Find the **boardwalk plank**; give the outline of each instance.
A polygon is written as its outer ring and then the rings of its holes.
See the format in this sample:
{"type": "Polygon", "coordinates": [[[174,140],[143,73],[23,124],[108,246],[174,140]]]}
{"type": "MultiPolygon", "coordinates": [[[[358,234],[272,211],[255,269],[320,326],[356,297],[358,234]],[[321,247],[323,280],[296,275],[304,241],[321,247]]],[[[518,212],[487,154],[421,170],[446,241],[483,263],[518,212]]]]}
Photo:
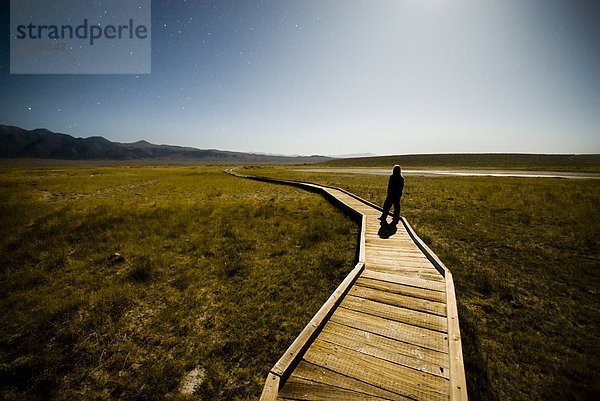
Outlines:
{"type": "Polygon", "coordinates": [[[368,270],[380,272],[385,273],[390,273],[402,276],[412,277],[420,279],[443,284],[445,283],[445,279],[437,273],[415,272],[404,271],[400,268],[397,268],[379,265],[369,265],[368,270]]]}
{"type": "Polygon", "coordinates": [[[366,238],[366,243],[370,245],[371,249],[376,250],[389,250],[387,249],[398,250],[407,253],[418,255],[422,253],[416,245],[412,244],[408,241],[404,241],[396,239],[393,236],[388,239],[382,239],[366,238]]]}
{"type": "Polygon", "coordinates": [[[310,362],[375,386],[385,388],[410,398],[434,400],[448,400],[448,385],[449,381],[444,378],[409,368],[346,348],[317,339],[308,350],[304,359],[310,362]]]}
{"type": "Polygon", "coordinates": [[[425,258],[417,258],[405,257],[401,255],[397,254],[383,255],[385,254],[375,254],[367,248],[367,261],[372,263],[381,261],[386,262],[391,262],[401,265],[399,266],[412,265],[434,266],[425,258]]]}
{"type": "Polygon", "coordinates": [[[441,316],[398,307],[350,295],[347,295],[339,306],[356,311],[361,312],[391,320],[444,333],[447,332],[447,320],[445,316],[441,316]]]}
{"type": "Polygon", "coordinates": [[[444,279],[434,267],[429,264],[419,263],[401,263],[382,260],[378,260],[374,261],[368,258],[367,259],[367,267],[372,269],[376,269],[380,270],[385,269],[396,272],[408,272],[411,270],[421,270],[425,273],[435,277],[434,281],[442,281],[443,283],[444,279]]]}
{"type": "Polygon", "coordinates": [[[323,367],[312,364],[304,360],[302,360],[293,372],[292,377],[332,386],[373,396],[391,400],[408,400],[407,398],[395,393],[389,391],[363,382],[338,373],[323,367]]]}
{"type": "Polygon", "coordinates": [[[445,283],[441,283],[424,280],[416,278],[411,278],[397,274],[377,272],[366,268],[361,275],[361,278],[368,278],[393,283],[420,288],[426,289],[434,291],[445,292],[445,283]]]}
{"type": "Polygon", "coordinates": [[[371,400],[378,401],[386,399],[336,387],[330,385],[318,383],[303,379],[294,377],[290,377],[283,388],[280,390],[278,399],[285,400],[337,401],[342,400],[354,401],[371,400]]]}
{"type": "Polygon", "coordinates": [[[386,304],[414,310],[438,315],[446,317],[446,309],[445,304],[438,302],[396,294],[365,287],[355,284],[348,293],[349,295],[353,295],[361,298],[368,299],[386,304]]]}
{"type": "Polygon", "coordinates": [[[449,359],[447,354],[435,351],[412,344],[408,344],[371,333],[363,331],[333,322],[329,322],[319,337],[323,341],[353,349],[358,352],[367,354],[414,369],[443,377],[448,378],[449,366],[449,359]]]}
{"type": "Polygon", "coordinates": [[[402,245],[404,250],[411,251],[420,251],[413,241],[408,236],[405,238],[398,237],[397,234],[391,236],[386,238],[382,238],[379,234],[375,235],[371,235],[365,237],[366,242],[370,244],[382,246],[395,245],[402,245]]]}
{"type": "MultiPolygon", "coordinates": [[[[421,273],[423,274],[439,276],[437,272],[433,267],[425,266],[414,266],[398,267],[392,264],[378,263],[375,268],[381,269],[385,269],[393,272],[398,271],[404,273],[421,273]]],[[[436,281],[438,280],[433,280],[436,281]]]]}
{"type": "Polygon", "coordinates": [[[411,256],[419,256],[419,250],[410,248],[405,244],[393,241],[388,241],[384,242],[382,241],[366,240],[365,242],[369,247],[370,251],[377,252],[383,252],[392,251],[411,256]]]}
{"type": "Polygon", "coordinates": [[[417,258],[409,257],[399,254],[392,254],[388,255],[378,254],[372,254],[367,245],[366,252],[366,263],[375,264],[382,264],[393,265],[397,266],[401,268],[408,267],[412,267],[435,268],[427,259],[423,258],[417,258]]]}
{"type": "Polygon", "coordinates": [[[383,256],[387,255],[395,257],[397,256],[403,258],[408,259],[412,258],[420,260],[422,259],[428,261],[422,254],[411,250],[406,250],[401,247],[403,246],[395,246],[391,244],[386,246],[370,244],[366,242],[370,256],[376,256],[380,255],[383,256]]]}
{"type": "Polygon", "coordinates": [[[398,257],[405,260],[409,261],[414,259],[416,261],[429,261],[423,254],[418,254],[414,253],[404,252],[398,249],[376,249],[373,247],[368,247],[367,251],[371,257],[394,258],[398,257]]]}
{"type": "Polygon", "coordinates": [[[331,317],[330,321],[389,338],[395,340],[441,352],[448,352],[448,343],[447,334],[401,323],[343,308],[338,308],[331,317]]]}
{"type": "Polygon", "coordinates": [[[361,286],[376,289],[392,293],[430,300],[442,303],[446,303],[446,297],[444,293],[440,291],[435,291],[417,287],[393,283],[393,282],[384,281],[365,277],[361,277],[355,283],[361,286]]]}
{"type": "Polygon", "coordinates": [[[400,272],[407,269],[423,269],[429,272],[433,275],[441,276],[437,270],[430,264],[420,262],[418,263],[403,262],[388,260],[383,260],[379,259],[373,260],[373,258],[367,258],[366,268],[386,269],[400,272]]]}

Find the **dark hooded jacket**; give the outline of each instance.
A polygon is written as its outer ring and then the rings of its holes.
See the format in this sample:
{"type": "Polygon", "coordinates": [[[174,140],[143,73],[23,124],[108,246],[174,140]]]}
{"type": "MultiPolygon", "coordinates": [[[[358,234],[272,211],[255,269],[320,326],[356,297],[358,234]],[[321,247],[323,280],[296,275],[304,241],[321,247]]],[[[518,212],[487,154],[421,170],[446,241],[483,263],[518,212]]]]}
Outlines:
{"type": "Polygon", "coordinates": [[[387,193],[387,196],[393,199],[400,199],[402,195],[404,186],[404,177],[400,173],[396,174],[393,174],[389,177],[387,193]]]}

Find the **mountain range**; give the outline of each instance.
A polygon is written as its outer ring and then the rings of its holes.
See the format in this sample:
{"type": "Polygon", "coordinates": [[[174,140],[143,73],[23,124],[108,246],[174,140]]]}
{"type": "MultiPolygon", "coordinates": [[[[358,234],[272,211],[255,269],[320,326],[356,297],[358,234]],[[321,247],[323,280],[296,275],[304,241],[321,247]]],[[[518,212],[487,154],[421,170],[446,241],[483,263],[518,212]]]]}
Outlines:
{"type": "Polygon", "coordinates": [[[113,142],[99,136],[84,138],[76,138],[70,135],[55,132],[45,129],[28,130],[14,126],[0,125],[0,158],[44,159],[67,160],[139,160],[190,161],[209,164],[274,163],[291,164],[314,163],[331,160],[329,157],[315,155],[311,156],[285,156],[237,152],[166,145],[156,145],[143,140],[132,143],[125,143],[113,142]]]}

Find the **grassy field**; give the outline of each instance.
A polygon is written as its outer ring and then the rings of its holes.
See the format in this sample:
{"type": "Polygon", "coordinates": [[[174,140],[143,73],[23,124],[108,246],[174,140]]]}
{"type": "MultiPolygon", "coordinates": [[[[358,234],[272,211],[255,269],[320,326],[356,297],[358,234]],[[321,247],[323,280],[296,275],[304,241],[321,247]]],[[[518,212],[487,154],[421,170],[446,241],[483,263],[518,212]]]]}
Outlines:
{"type": "Polygon", "coordinates": [[[319,196],[293,188],[245,180],[223,174],[219,168],[196,167],[132,168],[29,168],[5,167],[0,172],[0,400],[153,399],[249,400],[258,398],[268,370],[354,265],[358,226],[319,196]],[[187,381],[197,384],[193,395],[181,394],[182,384],[187,381]]]}
{"type": "MultiPolygon", "coordinates": [[[[0,174],[0,324],[0,399],[257,399],[267,371],[354,264],[357,225],[318,196],[288,187],[228,177],[217,168],[196,167],[30,168],[4,167],[0,174]],[[195,377],[198,385],[193,396],[180,393],[185,377],[195,377]]],[[[475,400],[553,399],[595,400],[600,393],[599,298],[600,183],[596,181],[474,177],[409,177],[403,201],[403,214],[452,271],[457,290],[470,399],[475,400]]],[[[382,176],[296,172],[285,168],[251,168],[243,172],[321,182],[343,187],[381,205],[387,178],[382,176]]]]}
{"type": "MultiPolygon", "coordinates": [[[[472,177],[409,177],[406,182],[401,212],[453,273],[458,299],[465,362],[470,400],[596,400],[600,394],[600,347],[598,343],[600,306],[600,183],[596,180],[582,180],[472,177]]],[[[279,168],[251,168],[244,173],[306,180],[342,187],[381,205],[384,198],[388,177],[354,174],[311,173],[279,168]]]]}
{"type": "Polygon", "coordinates": [[[592,172],[600,172],[600,154],[578,155],[514,154],[433,154],[419,155],[412,155],[380,156],[331,160],[319,164],[334,167],[388,167],[398,164],[407,168],[434,168],[489,169],[530,170],[592,172]]]}

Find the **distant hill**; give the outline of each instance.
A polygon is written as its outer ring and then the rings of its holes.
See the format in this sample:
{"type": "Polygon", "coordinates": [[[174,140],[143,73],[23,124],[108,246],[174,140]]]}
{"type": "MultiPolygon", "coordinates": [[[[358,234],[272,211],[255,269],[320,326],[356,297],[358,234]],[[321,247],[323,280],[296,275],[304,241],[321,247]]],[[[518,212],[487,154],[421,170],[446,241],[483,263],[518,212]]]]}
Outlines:
{"type": "Polygon", "coordinates": [[[391,167],[396,164],[406,167],[417,168],[488,168],[538,170],[577,171],[600,172],[600,154],[575,155],[569,154],[560,155],[550,154],[509,154],[491,153],[489,154],[423,154],[368,157],[338,159],[326,161],[320,164],[332,167],[391,167]]]}
{"type": "Polygon", "coordinates": [[[19,127],[0,125],[0,158],[43,159],[66,160],[157,160],[170,162],[183,161],[210,164],[240,164],[244,163],[267,164],[297,164],[323,162],[331,159],[324,156],[281,156],[236,152],[165,145],[156,145],[143,140],[132,143],[124,143],[112,142],[102,137],[76,138],[72,136],[43,129],[26,130],[19,127]]]}

